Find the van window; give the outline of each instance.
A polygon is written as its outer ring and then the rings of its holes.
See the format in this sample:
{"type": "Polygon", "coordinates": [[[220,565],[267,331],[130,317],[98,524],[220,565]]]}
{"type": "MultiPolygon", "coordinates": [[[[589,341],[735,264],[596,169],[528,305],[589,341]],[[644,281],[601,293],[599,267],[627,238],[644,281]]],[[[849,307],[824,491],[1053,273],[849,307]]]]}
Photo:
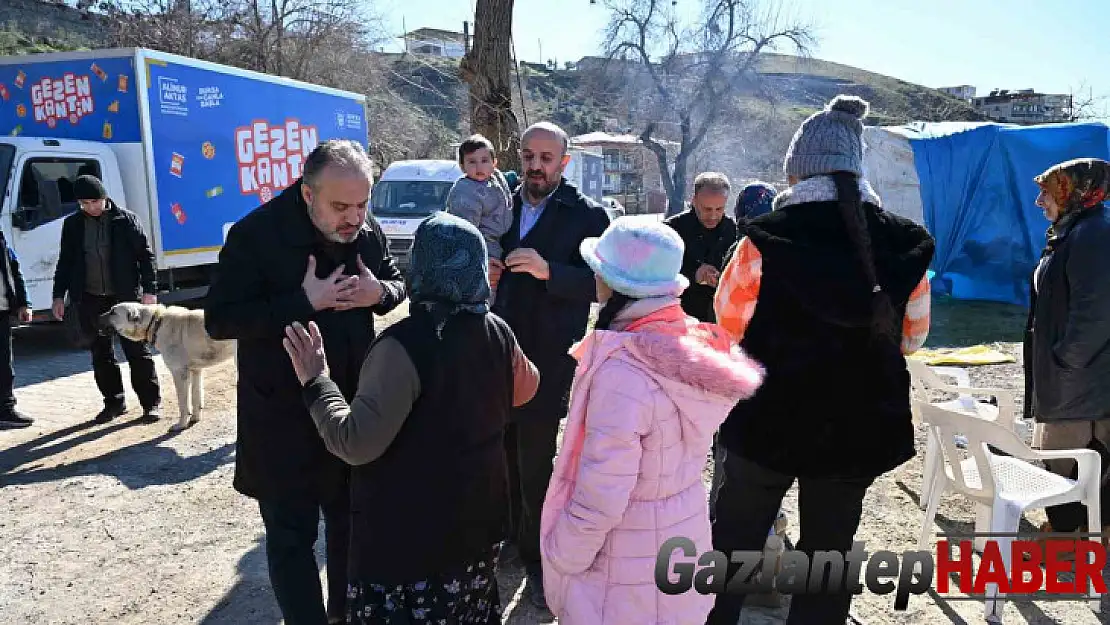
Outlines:
{"type": "Polygon", "coordinates": [[[372,192],[372,211],[375,216],[426,216],[436,211],[446,210],[446,200],[449,192],[454,183],[453,181],[384,181],[374,185],[372,192]]]}
{"type": "Polygon", "coordinates": [[[17,210],[13,217],[13,226],[25,231],[32,230],[42,225],[71,214],[80,208],[74,193],[74,181],[81,175],[101,176],[101,169],[98,161],[93,159],[55,158],[32,158],[25,162],[20,180],[17,210]]]}

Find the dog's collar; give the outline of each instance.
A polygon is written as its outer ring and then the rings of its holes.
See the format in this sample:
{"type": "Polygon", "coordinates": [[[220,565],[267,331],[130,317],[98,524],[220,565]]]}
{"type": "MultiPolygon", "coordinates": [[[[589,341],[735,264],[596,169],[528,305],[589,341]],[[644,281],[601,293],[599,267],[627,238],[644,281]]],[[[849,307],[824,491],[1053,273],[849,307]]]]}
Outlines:
{"type": "Polygon", "coordinates": [[[155,312],[151,321],[146,330],[147,343],[152,346],[156,343],[156,336],[162,322],[162,314],[155,312]]]}

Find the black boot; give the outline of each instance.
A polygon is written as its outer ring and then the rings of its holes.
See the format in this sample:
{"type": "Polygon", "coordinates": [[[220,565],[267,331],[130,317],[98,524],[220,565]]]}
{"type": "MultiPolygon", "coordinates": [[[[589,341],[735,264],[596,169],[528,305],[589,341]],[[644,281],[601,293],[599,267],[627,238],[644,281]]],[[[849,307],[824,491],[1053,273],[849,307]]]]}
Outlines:
{"type": "Polygon", "coordinates": [[[107,423],[125,414],[126,412],[126,406],[122,404],[116,404],[112,405],[107,405],[98,413],[94,419],[95,423],[107,423]]]}
{"type": "Polygon", "coordinates": [[[16,429],[28,427],[33,424],[33,419],[29,418],[13,408],[13,409],[3,411],[0,415],[0,429],[16,429]]]}
{"type": "Polygon", "coordinates": [[[157,423],[161,418],[161,410],[160,405],[156,404],[148,407],[144,407],[143,415],[138,419],[142,423],[157,423]]]}

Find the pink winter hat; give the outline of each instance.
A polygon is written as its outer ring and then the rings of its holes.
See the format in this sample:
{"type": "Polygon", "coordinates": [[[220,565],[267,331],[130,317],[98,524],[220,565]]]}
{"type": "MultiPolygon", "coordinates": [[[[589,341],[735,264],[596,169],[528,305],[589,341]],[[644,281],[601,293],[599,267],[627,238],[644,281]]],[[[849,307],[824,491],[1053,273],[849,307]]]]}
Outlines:
{"type": "Polygon", "coordinates": [[[580,253],[585,261],[612,289],[629,297],[638,299],[661,296],[679,296],[689,285],[689,281],[680,273],[684,252],[684,243],[675,230],[662,223],[637,219],[621,218],[616,220],[597,238],[586,238],[580,245],[580,253]]]}

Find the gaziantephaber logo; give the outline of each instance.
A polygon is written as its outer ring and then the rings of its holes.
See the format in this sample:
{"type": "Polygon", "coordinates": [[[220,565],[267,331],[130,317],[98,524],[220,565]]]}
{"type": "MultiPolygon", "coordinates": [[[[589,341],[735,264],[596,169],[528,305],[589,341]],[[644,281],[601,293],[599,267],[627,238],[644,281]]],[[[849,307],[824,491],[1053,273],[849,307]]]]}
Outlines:
{"type": "Polygon", "coordinates": [[[905,551],[900,555],[885,549],[868,554],[862,542],[855,542],[850,552],[818,551],[811,558],[801,551],[735,551],[730,556],[718,551],[707,551],[698,556],[695,543],[686,537],[667,539],[656,556],[655,581],[661,592],[672,595],[693,591],[703,594],[737,594],[764,593],[774,590],[784,594],[853,593],[895,594],[894,610],[907,610],[909,594],[921,595],[935,586],[937,594],[951,600],[1018,600],[1061,601],[1097,598],[1107,592],[1102,572],[1107,562],[1107,553],[1097,534],[1056,534],[1045,536],[1043,541],[1014,540],[1015,534],[973,534],[954,541],[945,536],[938,541],[935,555],[927,551],[905,551]],[[980,558],[973,559],[973,539],[986,538],[980,558]],[[944,596],[955,589],[962,595],[944,596]]]}
{"type": "Polygon", "coordinates": [[[254,121],[251,125],[239,127],[235,131],[236,154],[239,168],[239,184],[242,195],[258,194],[260,201],[266,202],[273,198],[274,192],[286,188],[302,174],[306,158],[318,144],[318,133],[315,125],[303,125],[296,119],[287,119],[282,125],[272,125],[265,121],[254,121]]]}

